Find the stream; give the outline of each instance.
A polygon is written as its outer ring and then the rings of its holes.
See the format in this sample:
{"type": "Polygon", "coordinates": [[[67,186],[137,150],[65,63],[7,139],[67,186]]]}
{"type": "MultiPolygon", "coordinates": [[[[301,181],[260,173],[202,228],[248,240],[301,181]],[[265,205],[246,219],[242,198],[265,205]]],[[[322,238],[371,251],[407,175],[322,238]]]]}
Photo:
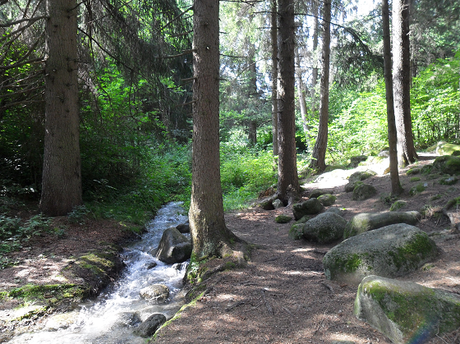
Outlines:
{"type": "Polygon", "coordinates": [[[112,285],[97,298],[80,305],[78,309],[70,313],[60,314],[50,317],[43,329],[37,332],[23,334],[12,339],[9,344],[30,343],[89,344],[120,344],[125,343],[134,344],[146,342],[145,338],[141,338],[133,333],[139,322],[145,320],[154,313],[163,313],[168,320],[177,312],[184,302],[181,291],[182,283],[186,268],[186,263],[170,265],[163,263],[149,253],[157,247],[164,230],[187,221],[187,215],[180,203],[172,202],[161,208],[154,219],[146,225],[147,231],[140,241],[124,248],[122,255],[126,266],[120,279],[112,285]],[[170,290],[169,300],[166,304],[153,305],[142,299],[139,294],[140,290],[145,287],[157,283],[165,284],[170,290]],[[158,264],[152,268],[153,263],[158,264]]]}

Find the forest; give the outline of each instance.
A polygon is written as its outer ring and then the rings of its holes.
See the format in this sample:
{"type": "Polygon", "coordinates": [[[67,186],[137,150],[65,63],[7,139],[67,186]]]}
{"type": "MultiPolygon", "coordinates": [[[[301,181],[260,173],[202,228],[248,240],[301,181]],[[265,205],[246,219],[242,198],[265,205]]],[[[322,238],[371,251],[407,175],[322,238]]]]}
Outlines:
{"type": "MultiPolygon", "coordinates": [[[[201,67],[218,74],[211,98],[217,105],[217,141],[208,138],[215,131],[194,115],[199,89],[194,65],[198,60],[200,39],[209,39],[196,22],[199,1],[193,3],[186,0],[86,0],[82,1],[2,0],[0,4],[0,187],[1,228],[15,220],[7,214],[14,207],[37,205],[42,213],[49,216],[84,213],[99,218],[112,218],[143,224],[162,204],[174,200],[183,201],[189,208],[193,191],[192,176],[194,153],[205,181],[215,172],[215,167],[206,152],[211,149],[217,152],[219,186],[214,191],[223,201],[224,211],[246,207],[262,191],[277,184],[282,200],[289,185],[298,188],[298,178],[350,164],[351,156],[376,156],[385,149],[396,154],[396,131],[400,166],[415,161],[418,151],[428,149],[440,141],[460,143],[460,5],[455,1],[398,0],[392,2],[386,12],[389,27],[385,28],[385,14],[381,2],[331,1],[222,1],[213,15],[216,30],[217,58],[201,67]],[[204,129],[203,152],[195,146],[194,125],[204,129]],[[394,107],[389,105],[388,95],[394,93],[394,107]],[[389,84],[395,89],[388,93],[389,84]]],[[[5,229],[1,237],[9,237],[5,229]]]]}

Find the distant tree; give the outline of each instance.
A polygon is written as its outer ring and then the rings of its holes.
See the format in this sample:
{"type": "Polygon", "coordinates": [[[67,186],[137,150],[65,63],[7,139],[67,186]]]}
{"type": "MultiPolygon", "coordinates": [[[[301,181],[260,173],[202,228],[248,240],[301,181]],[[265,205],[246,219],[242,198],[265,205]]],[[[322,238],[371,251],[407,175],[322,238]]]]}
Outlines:
{"type": "Polygon", "coordinates": [[[312,161],[310,165],[311,167],[316,168],[320,171],[324,171],[326,167],[325,160],[326,148],[327,150],[328,132],[329,104],[329,79],[330,57],[330,32],[331,10],[331,0],[325,0],[322,11],[323,15],[322,24],[323,22],[323,36],[322,59],[320,106],[320,117],[318,133],[312,156],[312,161]]]}
{"type": "Polygon", "coordinates": [[[410,64],[409,18],[410,0],[395,0],[393,4],[393,82],[394,108],[397,131],[398,145],[399,164],[404,165],[415,162],[416,158],[418,157],[414,146],[412,130],[412,124],[410,106],[410,89],[411,85],[410,64]]]}
{"type": "Polygon", "coordinates": [[[392,194],[398,195],[402,192],[402,188],[399,179],[397,148],[397,135],[394,112],[393,91],[393,85],[391,67],[391,49],[390,36],[389,13],[389,9],[388,0],[383,0],[382,5],[383,34],[384,52],[384,70],[386,94],[387,112],[388,134],[390,161],[390,168],[391,186],[392,194]]]}
{"type": "Polygon", "coordinates": [[[205,256],[221,256],[231,243],[239,240],[225,225],[220,174],[219,131],[219,0],[196,0],[194,6],[194,29],[193,52],[194,79],[193,90],[193,121],[192,190],[189,216],[194,255],[198,258],[205,256]]]}
{"type": "Polygon", "coordinates": [[[271,20],[270,18],[271,26],[270,30],[271,36],[271,55],[272,69],[271,73],[272,81],[272,91],[271,95],[272,101],[272,123],[273,151],[273,155],[277,156],[279,153],[278,130],[278,63],[278,25],[277,4],[277,0],[271,0],[271,20]]]}
{"type": "Polygon", "coordinates": [[[294,9],[294,4],[293,0],[279,0],[278,4],[279,26],[278,46],[279,52],[279,73],[278,96],[279,100],[278,105],[279,154],[278,171],[278,188],[277,190],[279,198],[286,204],[289,200],[289,191],[295,193],[299,191],[299,184],[297,170],[295,135],[295,93],[294,89],[295,79],[295,66],[294,62],[295,40],[294,9]]]}
{"type": "Polygon", "coordinates": [[[40,204],[40,210],[45,214],[51,216],[67,215],[74,207],[82,204],[81,170],[79,139],[79,117],[78,94],[77,65],[77,15],[78,9],[76,0],[48,0],[46,4],[49,17],[46,22],[46,37],[47,55],[45,59],[45,131],[44,154],[42,182],[42,192],[40,204]]]}

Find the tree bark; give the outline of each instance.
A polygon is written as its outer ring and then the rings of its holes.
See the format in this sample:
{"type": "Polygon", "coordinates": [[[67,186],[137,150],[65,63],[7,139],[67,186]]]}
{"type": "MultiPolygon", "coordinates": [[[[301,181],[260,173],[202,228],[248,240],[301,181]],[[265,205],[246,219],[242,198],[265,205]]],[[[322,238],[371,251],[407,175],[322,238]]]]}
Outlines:
{"type": "Polygon", "coordinates": [[[194,80],[193,87],[193,122],[192,187],[189,217],[193,247],[193,254],[197,257],[221,255],[223,247],[238,238],[225,226],[221,184],[220,178],[219,127],[219,0],[196,0],[194,6],[194,28],[193,51],[194,80]]]}
{"type": "Polygon", "coordinates": [[[42,189],[40,209],[45,215],[52,216],[66,215],[75,207],[82,204],[81,170],[79,139],[79,116],[77,66],[77,8],[75,0],[48,0],[46,4],[49,17],[46,22],[46,40],[47,54],[45,64],[45,129],[42,189]]]}
{"type": "Polygon", "coordinates": [[[391,66],[392,65],[391,58],[390,28],[389,23],[389,9],[388,0],[383,0],[382,5],[383,38],[384,48],[384,72],[386,92],[387,115],[388,129],[389,153],[391,186],[392,194],[397,195],[401,194],[403,190],[402,189],[399,178],[397,148],[397,134],[394,111],[393,90],[393,84],[391,66]]]}
{"type": "Polygon", "coordinates": [[[304,133],[305,140],[308,138],[309,128],[307,122],[307,110],[305,93],[305,87],[302,81],[302,72],[300,60],[300,54],[298,48],[296,50],[296,73],[297,85],[299,104],[301,115],[302,126],[304,133]]]}
{"type": "Polygon", "coordinates": [[[316,168],[320,171],[324,171],[326,167],[325,159],[328,137],[328,122],[329,114],[328,110],[329,100],[329,76],[330,54],[330,32],[331,10],[331,0],[326,0],[323,5],[323,37],[322,60],[321,90],[319,126],[317,139],[313,150],[311,167],[316,168]]]}
{"type": "Polygon", "coordinates": [[[279,94],[278,111],[279,148],[278,179],[278,196],[286,205],[289,200],[289,192],[297,193],[299,189],[296,158],[295,131],[295,87],[294,89],[295,77],[294,50],[295,46],[294,5],[293,0],[279,0],[279,5],[278,9],[279,17],[279,34],[278,38],[279,60],[279,71],[280,75],[278,89],[279,94]]]}
{"type": "Polygon", "coordinates": [[[410,73],[409,24],[409,0],[395,0],[393,4],[393,82],[394,108],[397,130],[398,146],[399,164],[402,166],[415,162],[418,157],[414,146],[412,128],[410,105],[410,84],[411,77],[410,73]]]}
{"type": "Polygon", "coordinates": [[[273,148],[273,155],[275,156],[279,155],[278,130],[278,90],[277,86],[278,82],[278,31],[277,1],[276,0],[272,0],[271,7],[271,34],[272,54],[271,58],[272,62],[272,71],[271,75],[272,79],[272,126],[273,148]]]}
{"type": "Polygon", "coordinates": [[[319,27],[319,4],[317,0],[313,0],[312,5],[312,9],[314,17],[313,28],[313,45],[312,49],[313,55],[312,83],[311,88],[311,104],[312,114],[316,113],[317,108],[316,99],[316,87],[318,76],[318,71],[317,60],[316,58],[318,45],[319,27]]]}

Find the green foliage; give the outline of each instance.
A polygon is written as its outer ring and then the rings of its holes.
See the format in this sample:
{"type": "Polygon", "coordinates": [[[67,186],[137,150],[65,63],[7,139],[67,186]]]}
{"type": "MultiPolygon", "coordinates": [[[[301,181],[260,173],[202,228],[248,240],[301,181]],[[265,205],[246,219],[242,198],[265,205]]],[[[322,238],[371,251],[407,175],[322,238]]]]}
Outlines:
{"type": "Polygon", "coordinates": [[[367,155],[375,155],[387,145],[387,132],[386,105],[384,91],[384,85],[380,82],[376,87],[374,92],[358,93],[344,91],[334,88],[331,92],[331,99],[328,147],[328,153],[329,159],[336,163],[344,163],[350,156],[367,155]]]}
{"type": "Polygon", "coordinates": [[[50,219],[39,214],[32,217],[24,223],[17,217],[12,218],[4,215],[0,215],[0,268],[1,270],[13,262],[9,258],[4,256],[4,254],[20,249],[24,243],[28,241],[33,236],[39,235],[44,232],[50,231],[50,219]]]}
{"type": "Polygon", "coordinates": [[[259,151],[247,149],[236,150],[232,144],[223,144],[221,150],[221,179],[224,198],[224,209],[227,210],[240,208],[248,205],[250,201],[255,199],[260,191],[276,183],[276,176],[274,160],[271,152],[261,150],[259,151]]]}
{"type": "Polygon", "coordinates": [[[460,51],[455,57],[437,61],[421,71],[420,75],[413,79],[413,86],[411,92],[411,110],[413,121],[413,126],[414,138],[418,146],[425,148],[442,140],[453,142],[457,140],[460,114],[460,109],[458,105],[460,102],[459,84],[460,80],[459,68],[460,70],[460,51]]]}

